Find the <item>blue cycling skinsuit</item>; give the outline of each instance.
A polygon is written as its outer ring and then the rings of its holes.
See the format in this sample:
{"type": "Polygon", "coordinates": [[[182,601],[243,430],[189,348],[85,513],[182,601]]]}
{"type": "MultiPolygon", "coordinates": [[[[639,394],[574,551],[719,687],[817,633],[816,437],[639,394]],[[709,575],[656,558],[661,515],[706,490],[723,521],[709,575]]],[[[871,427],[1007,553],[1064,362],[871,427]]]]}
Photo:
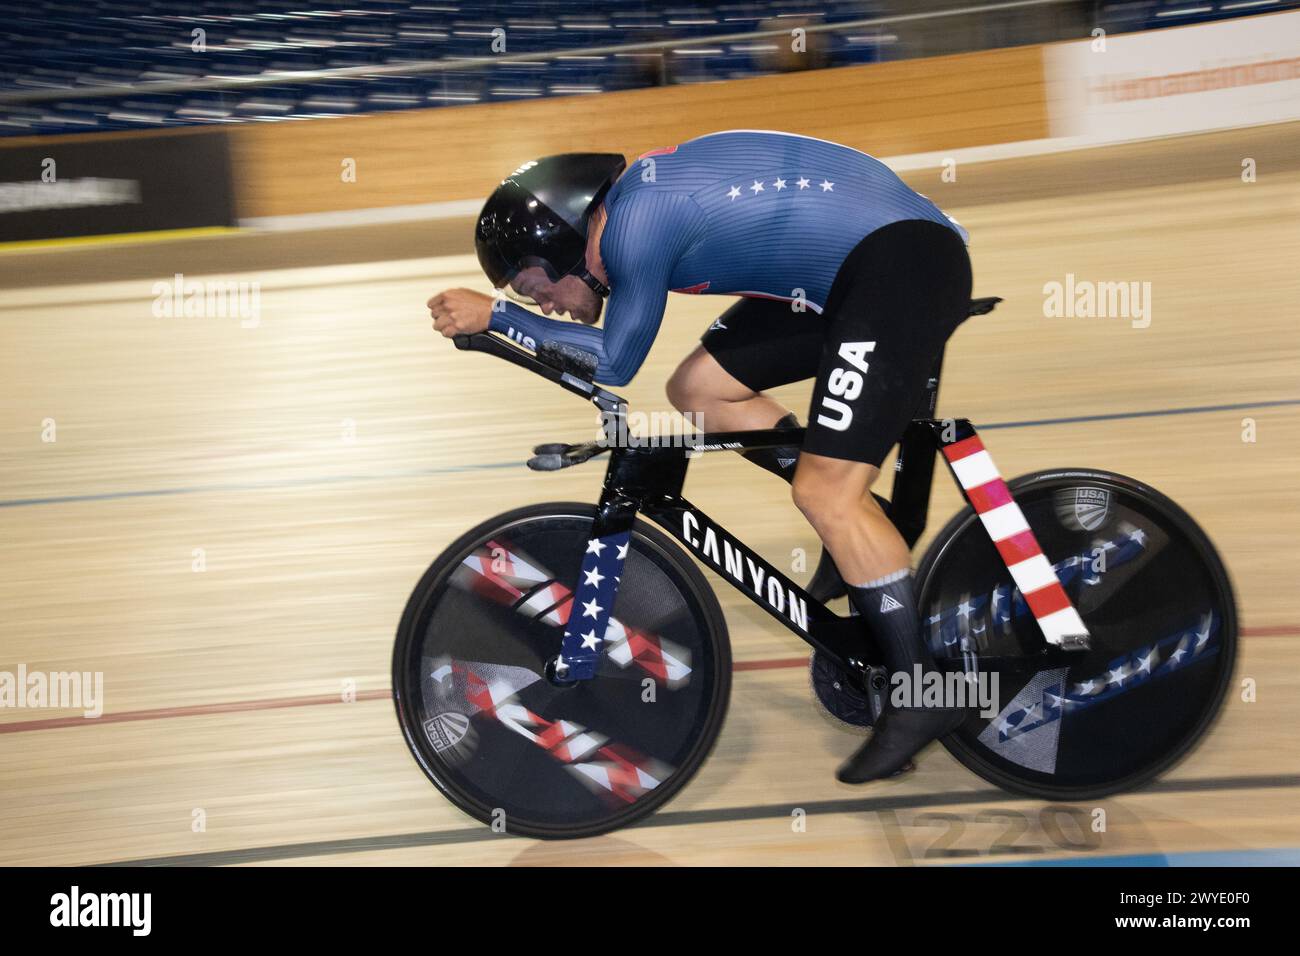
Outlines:
{"type": "Polygon", "coordinates": [[[966,231],[872,156],[838,144],[794,134],[758,131],[729,131],[707,135],[637,158],[612,187],[604,199],[607,219],[599,248],[611,288],[602,329],[540,316],[511,301],[493,314],[490,328],[532,348],[546,340],[575,344],[600,358],[595,380],[606,385],[625,385],[641,366],[660,327],[669,291],[744,297],[715,321],[701,343],[728,373],[755,392],[816,376],[804,451],[878,465],[916,410],[934,359],[968,310],[971,282],[966,231]]]}

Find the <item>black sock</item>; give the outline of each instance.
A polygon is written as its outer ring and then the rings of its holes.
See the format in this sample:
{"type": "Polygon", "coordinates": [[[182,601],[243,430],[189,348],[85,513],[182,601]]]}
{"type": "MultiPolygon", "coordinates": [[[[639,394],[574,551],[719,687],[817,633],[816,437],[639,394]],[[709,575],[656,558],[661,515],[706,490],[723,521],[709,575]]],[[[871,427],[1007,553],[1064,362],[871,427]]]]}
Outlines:
{"type": "MultiPolygon", "coordinates": [[[[799,451],[799,446],[776,446],[740,452],[742,456],[762,468],[789,482],[793,482],[799,451]]],[[[775,424],[773,428],[798,428],[799,424],[795,413],[788,413],[775,424]]]]}
{"type": "Polygon", "coordinates": [[[862,586],[847,585],[849,597],[861,616],[865,618],[883,653],[887,667],[892,674],[902,672],[912,676],[914,664],[920,663],[924,671],[934,670],[935,663],[921,636],[911,571],[908,569],[862,586]]]}

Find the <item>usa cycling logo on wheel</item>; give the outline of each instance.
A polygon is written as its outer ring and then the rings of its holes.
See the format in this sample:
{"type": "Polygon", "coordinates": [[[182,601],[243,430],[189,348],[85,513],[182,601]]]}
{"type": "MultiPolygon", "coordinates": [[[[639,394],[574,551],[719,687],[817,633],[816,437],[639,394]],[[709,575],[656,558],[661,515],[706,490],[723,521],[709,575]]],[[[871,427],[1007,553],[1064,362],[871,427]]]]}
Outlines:
{"type": "Polygon", "coordinates": [[[1110,492],[1105,489],[1078,487],[1060,493],[1057,500],[1058,515],[1064,524],[1088,531],[1095,531],[1103,525],[1109,513],[1111,499],[1110,492]]]}
{"type": "Polygon", "coordinates": [[[435,750],[440,753],[445,750],[453,748],[464,739],[469,729],[469,717],[459,712],[451,711],[438,714],[426,721],[423,728],[435,750]]]}

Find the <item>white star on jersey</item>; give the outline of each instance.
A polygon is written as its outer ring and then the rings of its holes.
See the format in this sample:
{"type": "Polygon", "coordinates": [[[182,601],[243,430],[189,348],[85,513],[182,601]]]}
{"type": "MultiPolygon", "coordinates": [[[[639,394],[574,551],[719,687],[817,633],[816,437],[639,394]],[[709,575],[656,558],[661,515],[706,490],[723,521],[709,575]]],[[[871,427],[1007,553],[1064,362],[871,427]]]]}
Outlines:
{"type": "Polygon", "coordinates": [[[601,553],[606,546],[603,542],[598,539],[591,539],[589,541],[587,549],[585,553],[590,554],[595,554],[599,557],[601,553]]]}
{"type": "Polygon", "coordinates": [[[603,609],[594,598],[591,601],[583,603],[584,612],[583,617],[589,616],[598,619],[598,615],[603,609]]]}
{"type": "MultiPolygon", "coordinates": [[[[733,201],[742,195],[741,187],[732,184],[726,194],[728,199],[733,201]]],[[[778,177],[771,184],[778,192],[788,188],[788,181],[784,178],[778,177]]],[[[796,185],[799,190],[810,189],[812,184],[808,178],[801,176],[796,180],[796,185]]],[[[762,181],[756,179],[748,188],[756,195],[766,190],[762,181]]],[[[832,192],[835,184],[825,178],[818,184],[823,192],[832,192]]]]}
{"type": "Polygon", "coordinates": [[[629,542],[617,547],[616,554],[617,559],[621,561],[626,559],[630,545],[630,542],[629,542]]]}
{"type": "Polygon", "coordinates": [[[582,635],[584,649],[596,649],[598,643],[598,639],[595,634],[594,629],[582,635]]]}
{"type": "Polygon", "coordinates": [[[601,581],[605,579],[605,576],[600,574],[598,568],[593,568],[584,572],[586,579],[586,584],[598,587],[601,581]]]}

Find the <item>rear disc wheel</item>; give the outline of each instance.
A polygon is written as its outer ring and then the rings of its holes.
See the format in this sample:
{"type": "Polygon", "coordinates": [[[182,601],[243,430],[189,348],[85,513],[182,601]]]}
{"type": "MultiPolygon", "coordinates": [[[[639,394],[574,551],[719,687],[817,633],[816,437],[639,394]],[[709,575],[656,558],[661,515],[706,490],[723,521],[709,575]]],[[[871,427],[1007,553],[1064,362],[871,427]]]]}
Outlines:
{"type": "Polygon", "coordinates": [[[1055,800],[1089,799],[1134,788],[1168,768],[1197,743],[1219,710],[1234,667],[1237,636],[1235,603],[1227,574],[1209,539],[1183,510],[1156,490],[1123,476],[1088,469],[1032,473],[1009,484],[1044,553],[1091,633],[1091,650],[1070,654],[1053,666],[1028,664],[1043,645],[1040,630],[977,515],[968,507],[936,536],[917,573],[923,633],[944,669],[998,678],[992,718],[973,711],[961,727],[942,741],[958,760],[984,778],[1008,790],[1055,800]],[[1019,666],[1000,666],[997,660],[1018,660],[1019,666]]]}

